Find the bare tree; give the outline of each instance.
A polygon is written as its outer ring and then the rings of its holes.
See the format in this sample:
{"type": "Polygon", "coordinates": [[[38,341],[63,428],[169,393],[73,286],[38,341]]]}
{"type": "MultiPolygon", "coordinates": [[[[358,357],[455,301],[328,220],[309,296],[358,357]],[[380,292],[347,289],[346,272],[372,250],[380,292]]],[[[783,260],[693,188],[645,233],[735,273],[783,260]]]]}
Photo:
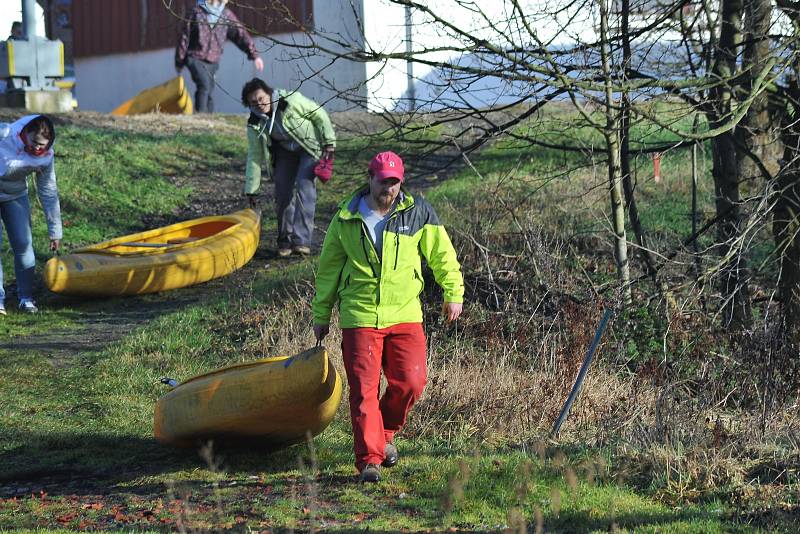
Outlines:
{"type": "Polygon", "coordinates": [[[618,107],[615,103],[614,92],[614,81],[616,77],[612,71],[611,59],[609,26],[608,22],[609,8],[607,0],[599,0],[600,22],[600,49],[605,97],[605,126],[602,130],[606,145],[606,155],[608,162],[608,173],[611,207],[611,212],[615,245],[615,256],[619,278],[624,290],[623,299],[627,306],[631,304],[630,275],[626,232],[625,225],[625,211],[623,191],[623,176],[621,166],[621,148],[620,144],[621,118],[618,107]]]}
{"type": "MultiPolygon", "coordinates": [[[[779,115],[781,126],[781,137],[784,147],[782,166],[776,180],[777,198],[773,215],[773,231],[779,260],[778,287],[786,324],[790,335],[796,344],[800,339],[800,88],[797,83],[800,78],[800,63],[796,58],[792,61],[786,83],[778,88],[775,111],[779,115]]],[[[790,27],[794,37],[800,35],[800,2],[785,0],[778,0],[778,6],[791,22],[790,27]]]]}
{"type": "MultiPolygon", "coordinates": [[[[509,0],[488,3],[469,0],[382,0],[379,4],[396,8],[406,26],[393,43],[371,43],[363,16],[366,3],[350,0],[343,12],[355,20],[353,32],[335,33],[309,27],[301,40],[272,35],[271,42],[291,50],[289,61],[308,64],[307,75],[356,107],[378,111],[386,123],[381,138],[391,135],[417,154],[422,164],[438,153],[437,166],[462,160],[486,144],[501,138],[531,150],[546,149],[585,156],[585,165],[605,165],[610,196],[609,224],[622,294],[629,299],[631,282],[625,214],[632,226],[644,271],[662,293],[667,287],[657,281],[660,251],[653,250],[638,214],[631,161],[637,155],[688,148],[709,141],[712,153],[716,211],[714,219],[685,241],[697,244],[698,234],[716,228],[716,259],[709,259],[700,278],[718,280],[723,323],[746,328],[751,320],[750,285],[756,273],[749,268],[748,243],[756,240],[770,207],[771,174],[767,169],[778,166],[767,146],[776,135],[769,130],[768,91],[777,84],[785,66],[793,61],[795,33],[775,34],[769,0],[676,1],[615,0],[546,2],[509,0]],[[381,104],[370,102],[364,84],[343,88],[326,68],[343,62],[372,65],[366,84],[398,68],[414,84],[381,104]],[[602,141],[601,150],[585,139],[541,135],[558,129],[546,111],[557,102],[569,102],[574,112],[568,128],[575,131],[592,130],[602,141]],[[674,138],[666,143],[646,143],[633,135],[634,128],[661,130],[674,138]],[[423,43],[413,38],[418,32],[437,36],[423,43]],[[422,135],[427,131],[447,127],[445,136],[422,135]],[[309,68],[320,57],[326,58],[325,67],[309,68]],[[672,110],[664,116],[658,102],[672,110]],[[629,24],[632,13],[637,13],[636,24],[629,24]]],[[[779,223],[774,231],[787,252],[787,237],[796,235],[779,223]]],[[[785,185],[779,189],[785,211],[796,201],[785,185]]],[[[795,294],[787,281],[781,292],[785,303],[795,294]]],[[[783,0],[782,10],[796,12],[794,2],[783,0]]],[[[785,171],[776,176],[789,181],[785,171]]],[[[791,271],[784,265],[784,280],[791,271]]]]}

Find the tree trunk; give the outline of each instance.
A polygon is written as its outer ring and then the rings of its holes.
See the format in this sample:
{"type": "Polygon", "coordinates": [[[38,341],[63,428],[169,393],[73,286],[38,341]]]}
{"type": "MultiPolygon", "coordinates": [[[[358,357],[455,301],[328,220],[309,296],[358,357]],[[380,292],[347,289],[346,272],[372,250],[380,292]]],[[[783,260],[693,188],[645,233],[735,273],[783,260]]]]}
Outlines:
{"type": "Polygon", "coordinates": [[[620,122],[614,104],[614,91],[609,49],[608,14],[607,0],[600,0],[601,26],[601,57],[605,89],[605,103],[606,125],[603,133],[606,143],[611,210],[611,217],[615,241],[615,257],[624,305],[629,305],[632,300],[630,284],[630,268],[628,260],[627,239],[625,225],[625,210],[620,163],[620,122]]]}
{"type": "Polygon", "coordinates": [[[713,173],[715,185],[716,212],[720,218],[717,229],[717,238],[722,263],[720,267],[721,281],[721,289],[724,300],[722,309],[724,323],[735,328],[741,328],[749,326],[751,314],[749,292],[747,281],[748,272],[745,255],[741,243],[737,242],[743,218],[739,189],[737,156],[733,134],[727,131],[713,139],[712,146],[714,164],[713,173]]]}
{"type": "MultiPolygon", "coordinates": [[[[779,268],[777,284],[784,324],[791,339],[796,343],[800,342],[800,124],[798,120],[800,116],[800,85],[800,61],[795,60],[782,108],[781,138],[784,148],[783,160],[785,167],[778,173],[776,187],[776,200],[773,212],[773,234],[779,261],[779,268]]],[[[791,18],[795,37],[800,35],[800,14],[792,3],[784,3],[782,7],[784,14],[791,18]]]]}
{"type": "MultiPolygon", "coordinates": [[[[741,148],[738,155],[740,177],[739,184],[752,184],[762,177],[762,172],[753,157],[764,160],[770,140],[770,120],[768,110],[768,96],[763,89],[754,98],[743,120],[741,128],[737,128],[737,141],[741,148]]],[[[745,41],[742,66],[745,74],[743,83],[745,95],[750,95],[754,89],[755,79],[770,56],[770,39],[769,34],[772,11],[771,0],[748,0],[745,5],[745,41]]]]}
{"type": "MultiPolygon", "coordinates": [[[[720,272],[721,276],[720,288],[723,296],[722,314],[724,323],[735,328],[748,327],[751,318],[750,300],[747,282],[748,276],[746,258],[738,240],[742,215],[739,185],[740,176],[738,156],[734,137],[737,133],[728,131],[712,138],[713,167],[716,201],[716,212],[720,220],[717,231],[718,250],[721,258],[720,272]]],[[[713,71],[718,84],[711,92],[712,110],[709,114],[709,122],[712,129],[720,126],[731,119],[731,113],[734,108],[731,80],[736,68],[737,51],[741,41],[740,31],[743,11],[743,0],[722,0],[722,16],[719,46],[715,53],[713,71]]]]}
{"type": "MultiPolygon", "coordinates": [[[[645,266],[646,271],[652,278],[654,283],[657,284],[655,260],[647,245],[645,234],[639,216],[632,177],[630,159],[630,112],[631,104],[628,90],[623,88],[621,100],[620,166],[622,178],[622,182],[628,214],[629,221],[639,246],[638,252],[645,266]]],[[[632,56],[629,29],[629,22],[630,0],[622,0],[621,27],[621,34],[623,54],[623,72],[627,73],[632,56]]],[[[622,79],[627,80],[627,74],[622,79]]]]}
{"type": "Polygon", "coordinates": [[[778,282],[778,287],[784,320],[789,333],[795,341],[800,341],[800,169],[795,166],[793,170],[783,172],[778,180],[778,186],[781,191],[773,212],[773,232],[779,257],[780,267],[778,282]]]}
{"type": "MultiPolygon", "coordinates": [[[[777,181],[777,198],[773,213],[773,233],[779,260],[778,290],[785,324],[789,334],[795,341],[800,341],[800,126],[797,121],[799,113],[787,113],[783,120],[784,161],[789,165],[779,173],[777,181]]],[[[795,111],[800,101],[800,91],[796,78],[790,84],[788,96],[795,111]]],[[[795,66],[795,76],[800,75],[800,66],[795,66]]]]}

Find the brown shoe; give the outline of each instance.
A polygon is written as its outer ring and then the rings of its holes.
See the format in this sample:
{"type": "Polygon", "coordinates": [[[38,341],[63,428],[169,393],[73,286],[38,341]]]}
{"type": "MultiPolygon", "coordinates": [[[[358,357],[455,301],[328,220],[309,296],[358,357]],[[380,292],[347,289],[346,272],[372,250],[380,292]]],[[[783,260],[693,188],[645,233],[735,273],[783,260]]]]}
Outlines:
{"type": "Polygon", "coordinates": [[[288,257],[292,254],[292,249],[286,248],[279,248],[277,251],[278,256],[283,258],[288,257]]]}
{"type": "Polygon", "coordinates": [[[298,254],[303,256],[307,256],[311,254],[311,249],[309,248],[310,247],[298,245],[300,246],[295,246],[293,247],[293,251],[298,254]]]}

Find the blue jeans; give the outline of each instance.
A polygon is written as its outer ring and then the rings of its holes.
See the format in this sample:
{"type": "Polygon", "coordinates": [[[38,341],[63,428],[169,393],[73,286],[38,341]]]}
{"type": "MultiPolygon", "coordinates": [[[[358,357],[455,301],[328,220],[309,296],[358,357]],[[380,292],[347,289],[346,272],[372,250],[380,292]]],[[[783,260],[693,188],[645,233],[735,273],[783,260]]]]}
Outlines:
{"type": "MultiPolygon", "coordinates": [[[[14,265],[17,282],[17,295],[19,299],[33,299],[33,287],[35,259],[32,243],[32,237],[29,198],[27,194],[19,198],[10,201],[0,202],[0,217],[2,221],[0,228],[0,246],[2,246],[2,226],[4,226],[14,255],[14,265]]],[[[5,300],[5,291],[3,287],[3,274],[2,265],[0,262],[0,302],[5,300]]]]}

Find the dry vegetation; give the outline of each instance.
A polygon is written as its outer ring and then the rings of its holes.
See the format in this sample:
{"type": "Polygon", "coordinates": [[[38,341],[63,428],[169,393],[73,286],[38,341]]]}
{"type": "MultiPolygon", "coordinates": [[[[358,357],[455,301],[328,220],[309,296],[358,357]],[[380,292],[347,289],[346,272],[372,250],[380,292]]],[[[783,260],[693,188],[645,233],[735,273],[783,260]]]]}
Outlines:
{"type": "MultiPolygon", "coordinates": [[[[798,363],[795,349],[780,344],[781,337],[767,316],[757,332],[733,337],[720,328],[713,315],[686,311],[703,309],[698,295],[683,291],[671,296],[670,304],[655,291],[645,286],[635,289],[640,301],[633,310],[619,311],[605,335],[580,397],[561,432],[559,444],[596,447],[613,452],[610,469],[619,479],[655,493],[666,502],[679,503],[725,495],[747,507],[796,514],[797,485],[800,472],[800,417],[798,413],[798,363]]],[[[430,353],[428,386],[404,433],[407,438],[426,437],[449,442],[520,446],[533,451],[547,446],[547,436],[569,392],[605,305],[610,303],[603,277],[614,278],[607,244],[592,235],[564,239],[542,229],[540,211],[510,209],[511,193],[441,210],[450,215],[468,210],[473,216],[450,229],[466,274],[468,311],[458,325],[445,325],[437,315],[440,295],[429,272],[425,294],[430,353]]],[[[246,332],[245,348],[254,355],[297,351],[309,338],[311,282],[301,281],[282,289],[281,305],[247,305],[231,316],[230,330],[246,332]]],[[[691,262],[682,268],[671,264],[674,285],[690,273],[691,262]]],[[[326,341],[342,373],[337,333],[326,341]]],[[[584,209],[590,212],[596,191],[584,195],[584,209]]]]}
{"type": "MultiPolygon", "coordinates": [[[[404,432],[405,437],[438,440],[464,447],[483,445],[522,448],[553,463],[570,485],[599,476],[612,476],[675,505],[720,497],[749,512],[755,522],[775,513],[797,518],[800,474],[800,361],[795,348],[784,343],[769,300],[763,300],[757,330],[734,337],[721,328],[707,301],[715,298],[708,288],[700,292],[693,277],[694,258],[683,248],[661,272],[673,292],[669,300],[645,278],[634,289],[636,306],[622,311],[613,290],[614,270],[603,214],[606,192],[592,169],[549,172],[537,177],[513,165],[501,176],[486,180],[485,189],[472,196],[442,195],[434,202],[454,241],[465,273],[468,308],[456,325],[445,325],[437,314],[441,296],[430,273],[426,274],[425,306],[429,349],[429,383],[404,432]],[[617,314],[606,332],[586,381],[557,442],[547,437],[573,383],[605,306],[615,307],[617,314]],[[588,448],[590,457],[582,465],[567,465],[557,448],[588,448]]],[[[230,278],[228,311],[212,324],[216,335],[231,341],[220,345],[220,358],[232,361],[297,352],[309,346],[313,284],[308,272],[289,263],[290,273],[262,283],[252,272],[230,278]]],[[[113,118],[88,113],[69,116],[70,123],[109,121],[110,127],[141,132],[158,126],[160,132],[205,131],[207,118],[133,118],[116,125],[113,118]]],[[[454,506],[470,475],[467,461],[451,476],[443,507],[454,506]]],[[[338,370],[344,376],[338,328],[325,340],[338,370]]],[[[686,183],[668,182],[655,199],[686,194],[686,183]]],[[[669,232],[654,232],[656,249],[669,250],[669,232]]],[[[525,524],[511,508],[507,525],[525,524]]],[[[228,132],[229,123],[214,120],[215,131],[228,132]]],[[[314,503],[314,485],[299,489],[314,503]]],[[[541,509],[529,522],[541,525],[541,509]]],[[[347,419],[347,405],[342,403],[340,417],[347,419]]],[[[529,485],[530,477],[521,472],[520,479],[529,485]]],[[[229,131],[241,136],[239,124],[229,131]]]]}

